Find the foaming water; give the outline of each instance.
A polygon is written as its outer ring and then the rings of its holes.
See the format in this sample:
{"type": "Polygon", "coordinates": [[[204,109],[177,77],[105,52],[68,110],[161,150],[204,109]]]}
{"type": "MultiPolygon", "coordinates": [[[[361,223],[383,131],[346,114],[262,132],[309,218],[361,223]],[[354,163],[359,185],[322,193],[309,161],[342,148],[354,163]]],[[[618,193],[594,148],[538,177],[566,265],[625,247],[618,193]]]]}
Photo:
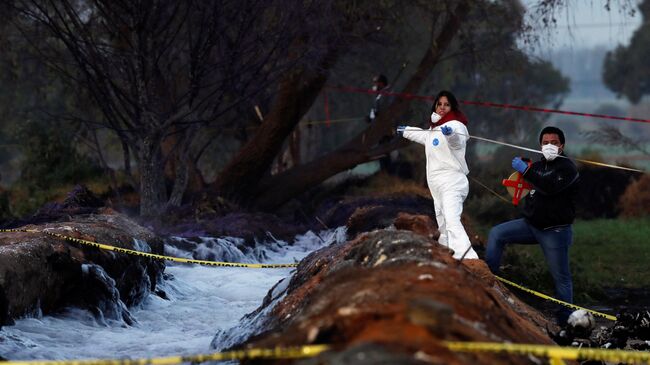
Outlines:
{"type": "MultiPolygon", "coordinates": [[[[0,331],[0,356],[10,360],[42,359],[46,360],[96,358],[138,358],[196,354],[210,352],[210,344],[216,333],[235,328],[241,328],[242,334],[255,332],[254,324],[239,323],[240,318],[258,307],[269,290],[281,280],[287,278],[274,291],[286,284],[294,269],[257,269],[210,267],[168,263],[165,273],[173,276],[158,286],[166,293],[168,300],[151,293],[140,306],[129,310],[134,322],[128,326],[124,321],[109,319],[99,320],[88,311],[70,307],[58,315],[17,320],[15,325],[3,327],[0,331]]],[[[297,262],[314,250],[333,243],[345,241],[345,228],[316,233],[310,232],[297,236],[292,244],[277,240],[272,240],[252,248],[245,247],[240,240],[233,238],[203,238],[196,242],[186,242],[189,251],[166,245],[166,254],[182,257],[209,258],[213,260],[246,262],[287,263],[297,262]]]]}

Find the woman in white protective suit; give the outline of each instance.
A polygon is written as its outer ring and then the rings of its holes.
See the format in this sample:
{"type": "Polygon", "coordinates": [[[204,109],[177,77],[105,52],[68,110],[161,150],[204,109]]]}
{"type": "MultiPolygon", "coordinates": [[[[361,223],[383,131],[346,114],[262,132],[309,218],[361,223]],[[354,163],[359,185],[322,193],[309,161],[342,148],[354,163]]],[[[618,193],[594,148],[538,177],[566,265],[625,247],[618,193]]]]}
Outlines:
{"type": "Polygon", "coordinates": [[[461,215],[464,201],[468,195],[469,187],[467,176],[469,171],[465,159],[466,144],[469,138],[469,133],[467,127],[467,118],[459,109],[457,99],[450,91],[442,91],[436,96],[431,116],[430,128],[426,130],[417,127],[401,126],[397,128],[397,133],[410,140],[425,145],[427,183],[434,201],[435,213],[440,232],[439,243],[453,250],[455,259],[478,259],[477,253],[472,249],[470,241],[461,222],[461,215]]]}

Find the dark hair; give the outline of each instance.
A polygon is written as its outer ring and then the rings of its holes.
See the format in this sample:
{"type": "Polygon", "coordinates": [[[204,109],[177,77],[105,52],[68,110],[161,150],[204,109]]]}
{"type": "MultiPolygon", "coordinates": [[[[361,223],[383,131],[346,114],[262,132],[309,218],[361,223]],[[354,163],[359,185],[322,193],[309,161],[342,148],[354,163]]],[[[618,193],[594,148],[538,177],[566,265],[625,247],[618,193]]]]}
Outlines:
{"type": "Polygon", "coordinates": [[[384,85],[388,85],[388,81],[386,76],[382,74],[378,74],[373,78],[373,82],[383,83],[384,85]]]}
{"type": "Polygon", "coordinates": [[[543,128],[539,136],[539,142],[541,145],[542,141],[543,135],[548,134],[557,134],[560,140],[560,144],[565,144],[565,137],[563,131],[556,127],[552,126],[548,126],[544,128],[543,128]]]}
{"type": "Polygon", "coordinates": [[[432,108],[432,112],[435,112],[436,106],[440,98],[444,96],[447,97],[448,100],[450,104],[452,112],[453,111],[460,111],[459,106],[459,104],[456,98],[451,92],[446,90],[441,90],[437,95],[434,101],[432,108]]]}

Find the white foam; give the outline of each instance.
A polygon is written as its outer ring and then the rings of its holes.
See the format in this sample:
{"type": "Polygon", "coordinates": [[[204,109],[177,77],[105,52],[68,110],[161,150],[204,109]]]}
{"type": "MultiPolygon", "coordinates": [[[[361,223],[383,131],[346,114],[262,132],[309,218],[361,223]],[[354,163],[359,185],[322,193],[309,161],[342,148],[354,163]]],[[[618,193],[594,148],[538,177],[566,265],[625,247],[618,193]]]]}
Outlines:
{"type": "MultiPolygon", "coordinates": [[[[166,273],[173,275],[173,279],[165,281],[159,287],[165,291],[170,300],[165,300],[155,295],[149,295],[141,306],[129,310],[138,323],[128,327],[122,322],[107,320],[103,324],[85,310],[70,308],[58,315],[17,320],[15,325],[3,327],[0,331],[0,355],[10,360],[22,360],[39,359],[46,360],[102,358],[138,358],[196,354],[211,352],[209,345],[215,334],[234,328],[240,328],[242,337],[255,331],[255,322],[239,321],[242,316],[255,310],[269,290],[279,281],[289,276],[294,269],[261,269],[206,267],[197,265],[167,264],[166,273]]],[[[205,238],[201,240],[206,250],[214,254],[218,251],[227,256],[231,255],[253,262],[255,257],[266,257],[265,263],[284,263],[298,261],[314,250],[334,242],[343,242],[345,238],[345,228],[316,233],[310,232],[297,236],[292,245],[282,241],[275,241],[249,249],[246,253],[235,247],[242,242],[232,238],[205,238]],[[210,251],[209,242],[214,245],[210,251]],[[269,249],[261,248],[268,245],[269,249]]],[[[190,257],[194,254],[167,246],[166,253],[182,257],[190,257]]],[[[290,280],[286,279],[275,288],[274,295],[281,295],[290,280]]]]}

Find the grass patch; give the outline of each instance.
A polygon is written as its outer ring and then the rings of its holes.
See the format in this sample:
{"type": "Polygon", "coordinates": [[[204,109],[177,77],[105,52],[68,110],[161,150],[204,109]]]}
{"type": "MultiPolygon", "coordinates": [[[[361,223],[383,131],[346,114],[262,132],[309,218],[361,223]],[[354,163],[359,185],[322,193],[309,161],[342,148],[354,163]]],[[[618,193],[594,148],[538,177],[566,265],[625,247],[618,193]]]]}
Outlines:
{"type": "Polygon", "coordinates": [[[571,250],[571,256],[574,261],[589,271],[589,276],[604,286],[612,286],[636,288],[650,285],[650,268],[648,264],[650,257],[650,217],[644,218],[584,221],[574,224],[574,244],[571,250]]]}
{"type": "MultiPolygon", "coordinates": [[[[603,287],[638,288],[650,286],[650,268],[648,264],[650,257],[650,217],[630,219],[604,219],[584,221],[579,219],[574,225],[574,241],[570,251],[571,268],[574,281],[574,296],[577,303],[591,303],[603,298],[603,287]]],[[[529,288],[553,295],[554,287],[539,245],[512,245],[507,248],[503,259],[504,269],[504,276],[529,288]]]]}

